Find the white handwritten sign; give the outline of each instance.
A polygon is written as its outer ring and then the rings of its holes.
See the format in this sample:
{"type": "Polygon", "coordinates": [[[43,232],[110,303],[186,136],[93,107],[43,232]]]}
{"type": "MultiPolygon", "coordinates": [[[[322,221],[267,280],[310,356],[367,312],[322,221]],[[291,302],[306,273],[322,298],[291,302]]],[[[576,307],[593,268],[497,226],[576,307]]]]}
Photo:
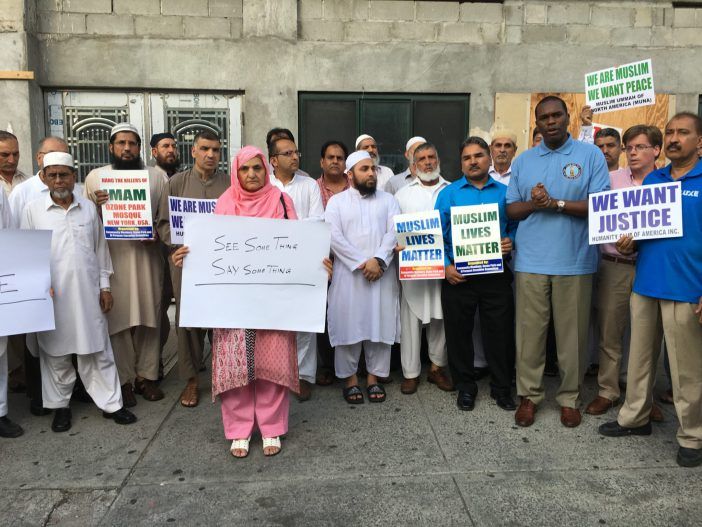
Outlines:
{"type": "Polygon", "coordinates": [[[445,275],[444,266],[444,253],[443,238],[439,210],[421,212],[394,216],[395,230],[399,245],[406,247],[398,256],[400,280],[435,279],[443,279],[445,275]]]}
{"type": "Polygon", "coordinates": [[[0,244],[5,250],[0,251],[0,336],[55,330],[53,302],[50,296],[50,280],[51,231],[37,230],[18,230],[2,229],[0,233],[0,244]]]}
{"type": "Polygon", "coordinates": [[[590,105],[594,113],[614,111],[655,104],[655,95],[651,59],[625,64],[585,74],[586,105],[590,105]]]}
{"type": "Polygon", "coordinates": [[[323,333],[325,324],[328,275],[321,261],[330,254],[330,229],[327,223],[212,215],[192,215],[184,218],[185,229],[184,244],[191,249],[184,261],[181,298],[180,323],[183,327],[270,329],[323,333]]]}
{"type": "Polygon", "coordinates": [[[679,237],[683,235],[681,200],[681,186],[679,182],[625,188],[592,194],[589,197],[589,245],[616,242],[623,234],[630,234],[637,240],[658,238],[679,237]]]}
{"type": "Polygon", "coordinates": [[[451,207],[451,227],[454,262],[457,271],[463,275],[490,274],[503,272],[503,261],[501,247],[501,236],[498,204],[479,205],[451,207]]]}
{"type": "Polygon", "coordinates": [[[119,171],[106,171],[101,174],[100,189],[108,192],[109,200],[102,207],[105,238],[109,240],[132,239],[153,239],[153,226],[149,182],[149,175],[147,170],[121,170],[119,171]]]}
{"type": "Polygon", "coordinates": [[[189,215],[198,214],[210,214],[214,212],[217,199],[197,199],[169,196],[170,240],[171,244],[183,244],[184,218],[189,215]]]}

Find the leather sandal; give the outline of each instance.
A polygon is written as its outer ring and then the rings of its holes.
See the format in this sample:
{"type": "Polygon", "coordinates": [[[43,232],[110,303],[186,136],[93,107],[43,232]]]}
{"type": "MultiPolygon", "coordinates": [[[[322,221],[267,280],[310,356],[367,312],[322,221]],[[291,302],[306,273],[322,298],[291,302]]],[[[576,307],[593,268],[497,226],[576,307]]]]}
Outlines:
{"type": "Polygon", "coordinates": [[[152,401],[157,401],[164,398],[164,392],[157,386],[155,382],[147,379],[136,379],[134,385],[134,393],[142,395],[145,400],[152,401]]]}
{"type": "Polygon", "coordinates": [[[198,384],[188,382],[182,392],[180,398],[180,402],[182,406],[187,407],[196,407],[199,402],[199,389],[198,384]]]}
{"type": "Polygon", "coordinates": [[[281,450],[281,442],[280,437],[267,438],[263,437],[263,445],[264,455],[270,457],[278,454],[281,450]],[[266,453],[266,448],[278,448],[274,452],[266,453]]]}
{"type": "Polygon", "coordinates": [[[230,452],[234,458],[243,458],[247,457],[249,453],[250,437],[243,439],[237,439],[233,440],[230,448],[230,452]],[[241,450],[245,452],[245,454],[241,456],[234,454],[235,450],[241,450]]]}

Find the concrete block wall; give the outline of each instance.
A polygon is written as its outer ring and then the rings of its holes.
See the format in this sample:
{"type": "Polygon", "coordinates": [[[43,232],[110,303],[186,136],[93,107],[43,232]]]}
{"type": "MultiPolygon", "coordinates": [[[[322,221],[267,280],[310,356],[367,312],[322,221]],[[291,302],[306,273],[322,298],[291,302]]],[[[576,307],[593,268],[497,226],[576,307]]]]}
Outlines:
{"type": "Polygon", "coordinates": [[[174,39],[238,39],[242,37],[243,15],[243,0],[35,0],[36,16],[33,22],[34,32],[38,35],[75,35],[96,36],[148,37],[174,39]]]}

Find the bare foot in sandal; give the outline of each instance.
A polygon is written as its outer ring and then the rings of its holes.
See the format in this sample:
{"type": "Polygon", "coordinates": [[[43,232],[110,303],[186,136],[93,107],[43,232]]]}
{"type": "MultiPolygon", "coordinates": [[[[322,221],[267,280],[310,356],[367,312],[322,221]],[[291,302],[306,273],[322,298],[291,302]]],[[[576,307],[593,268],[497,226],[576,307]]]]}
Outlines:
{"type": "Polygon", "coordinates": [[[239,458],[244,458],[248,456],[249,450],[250,437],[243,439],[234,439],[230,448],[230,452],[234,457],[239,458]]]}
{"type": "Polygon", "coordinates": [[[281,444],[280,437],[267,438],[263,438],[263,451],[264,455],[269,457],[278,454],[281,450],[281,444]]]}
{"type": "Polygon", "coordinates": [[[187,383],[181,394],[180,398],[180,402],[182,406],[187,407],[194,407],[198,405],[199,401],[199,391],[198,382],[196,378],[190,378],[187,383]]]}

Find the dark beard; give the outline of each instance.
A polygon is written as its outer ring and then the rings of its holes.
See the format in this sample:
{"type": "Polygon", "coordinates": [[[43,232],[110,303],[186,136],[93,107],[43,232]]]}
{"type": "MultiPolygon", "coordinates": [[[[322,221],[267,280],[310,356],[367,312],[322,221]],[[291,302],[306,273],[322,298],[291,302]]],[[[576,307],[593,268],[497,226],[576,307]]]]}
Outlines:
{"type": "Polygon", "coordinates": [[[376,184],[369,185],[366,183],[362,184],[356,181],[355,186],[359,193],[363,196],[367,196],[375,194],[376,190],[376,184]]]}
{"type": "Polygon", "coordinates": [[[157,166],[161,168],[169,175],[175,174],[180,166],[180,160],[176,159],[173,163],[163,162],[157,162],[157,166]]]}
{"type": "Polygon", "coordinates": [[[124,161],[116,157],[111,152],[110,156],[112,168],[115,170],[141,170],[143,167],[140,156],[138,156],[132,160],[124,161]]]}

